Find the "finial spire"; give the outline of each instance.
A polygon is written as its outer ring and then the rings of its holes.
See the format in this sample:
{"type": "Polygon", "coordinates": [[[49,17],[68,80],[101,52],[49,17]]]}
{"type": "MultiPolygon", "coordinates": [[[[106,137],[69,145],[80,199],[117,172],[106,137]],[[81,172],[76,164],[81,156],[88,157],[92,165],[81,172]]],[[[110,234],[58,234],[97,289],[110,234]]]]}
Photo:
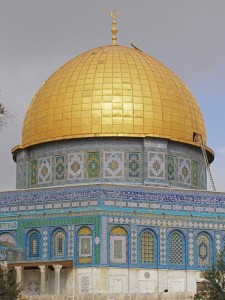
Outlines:
{"type": "Polygon", "coordinates": [[[113,19],[112,24],[112,30],[111,28],[112,36],[112,45],[117,45],[117,35],[116,37],[117,31],[117,23],[116,21],[119,14],[118,10],[114,11],[111,12],[112,21],[113,19]]]}

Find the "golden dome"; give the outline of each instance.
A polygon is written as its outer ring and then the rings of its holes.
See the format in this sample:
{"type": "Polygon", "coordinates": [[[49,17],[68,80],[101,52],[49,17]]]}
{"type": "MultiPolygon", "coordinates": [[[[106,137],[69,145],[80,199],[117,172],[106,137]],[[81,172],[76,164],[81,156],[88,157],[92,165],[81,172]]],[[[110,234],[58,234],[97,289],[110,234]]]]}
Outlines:
{"type": "Polygon", "coordinates": [[[196,101],[186,86],[171,70],[155,59],[139,50],[122,46],[105,46],[90,50],[74,58],[55,71],[39,90],[33,99],[28,110],[24,121],[22,137],[22,145],[18,148],[23,148],[33,145],[51,141],[55,141],[64,139],[94,137],[158,137],[200,146],[193,141],[193,131],[202,135],[203,143],[206,143],[206,132],[202,114],[196,101]]]}

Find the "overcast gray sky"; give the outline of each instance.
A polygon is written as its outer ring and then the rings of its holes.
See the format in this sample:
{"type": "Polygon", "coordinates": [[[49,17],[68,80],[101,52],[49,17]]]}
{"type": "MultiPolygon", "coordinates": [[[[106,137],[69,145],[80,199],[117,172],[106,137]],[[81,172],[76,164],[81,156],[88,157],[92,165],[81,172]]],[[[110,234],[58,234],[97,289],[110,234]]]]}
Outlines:
{"type": "Polygon", "coordinates": [[[128,46],[132,43],[164,63],[182,78],[198,101],[203,113],[207,129],[208,145],[216,152],[216,157],[212,167],[212,171],[217,190],[225,191],[225,66],[225,0],[62,0],[0,0],[0,79],[1,99],[9,109],[17,115],[0,134],[0,190],[15,189],[15,165],[11,156],[11,149],[21,142],[21,129],[26,110],[35,93],[40,86],[58,67],[71,58],[89,49],[111,43],[111,19],[108,13],[114,9],[118,9],[120,13],[118,21],[118,43],[128,46]]]}

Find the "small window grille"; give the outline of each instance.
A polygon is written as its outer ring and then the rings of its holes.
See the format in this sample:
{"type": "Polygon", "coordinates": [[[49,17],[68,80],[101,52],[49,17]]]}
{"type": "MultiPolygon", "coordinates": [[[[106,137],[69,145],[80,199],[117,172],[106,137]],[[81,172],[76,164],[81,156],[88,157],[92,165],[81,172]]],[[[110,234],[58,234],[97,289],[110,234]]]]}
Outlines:
{"type": "Polygon", "coordinates": [[[147,231],[143,233],[141,237],[141,262],[144,263],[154,263],[155,259],[154,258],[154,238],[152,234],[149,232],[147,231]]]}
{"type": "Polygon", "coordinates": [[[29,238],[29,257],[34,258],[40,257],[39,256],[39,237],[38,233],[35,232],[31,234],[29,238]]]}
{"type": "Polygon", "coordinates": [[[54,249],[55,249],[54,253],[55,257],[64,257],[65,255],[65,234],[61,231],[60,231],[55,234],[54,243],[54,249]]]}
{"type": "Polygon", "coordinates": [[[169,263],[175,265],[180,265],[184,264],[184,253],[185,253],[183,237],[177,232],[175,232],[171,234],[169,240],[169,263]]]}

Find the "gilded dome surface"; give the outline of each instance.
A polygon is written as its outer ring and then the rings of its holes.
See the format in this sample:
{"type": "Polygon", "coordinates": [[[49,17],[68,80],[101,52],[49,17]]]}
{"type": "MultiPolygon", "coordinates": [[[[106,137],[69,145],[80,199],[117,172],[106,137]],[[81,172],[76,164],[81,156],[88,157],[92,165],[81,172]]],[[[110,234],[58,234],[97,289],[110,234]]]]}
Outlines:
{"type": "Polygon", "coordinates": [[[202,134],[203,143],[206,143],[206,132],[203,117],[197,102],[183,82],[170,70],[164,65],[152,57],[136,49],[122,46],[103,46],[86,52],[70,60],[51,75],[35,95],[26,114],[23,127],[21,148],[50,141],[75,138],[120,136],[125,137],[155,137],[164,138],[189,144],[197,145],[193,140],[193,132],[202,134]]]}

